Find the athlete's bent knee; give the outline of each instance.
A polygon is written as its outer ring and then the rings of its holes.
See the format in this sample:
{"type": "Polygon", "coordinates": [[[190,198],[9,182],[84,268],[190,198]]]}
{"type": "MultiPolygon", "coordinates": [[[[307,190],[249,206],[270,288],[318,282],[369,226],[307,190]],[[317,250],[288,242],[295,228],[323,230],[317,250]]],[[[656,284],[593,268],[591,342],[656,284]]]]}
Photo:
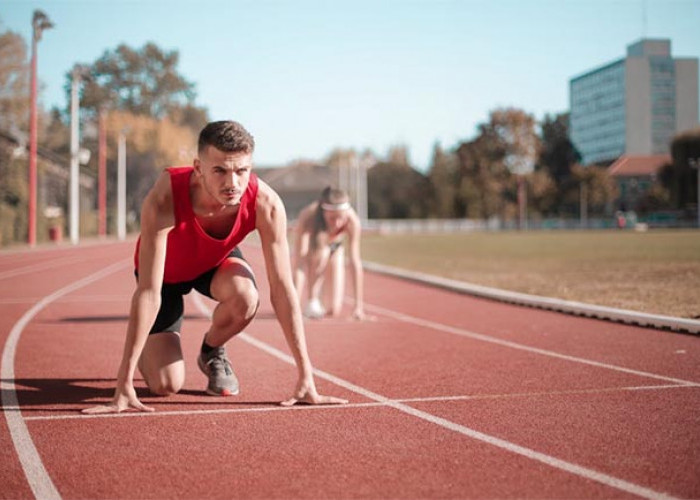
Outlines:
{"type": "Polygon", "coordinates": [[[158,396],[169,396],[178,393],[182,388],[184,384],[184,380],[175,380],[171,378],[164,378],[156,380],[146,380],[146,383],[151,393],[158,396]]]}
{"type": "Polygon", "coordinates": [[[247,320],[252,320],[256,313],[260,304],[258,291],[253,285],[237,291],[239,292],[234,300],[230,301],[230,306],[233,310],[233,314],[237,317],[247,320]]]}

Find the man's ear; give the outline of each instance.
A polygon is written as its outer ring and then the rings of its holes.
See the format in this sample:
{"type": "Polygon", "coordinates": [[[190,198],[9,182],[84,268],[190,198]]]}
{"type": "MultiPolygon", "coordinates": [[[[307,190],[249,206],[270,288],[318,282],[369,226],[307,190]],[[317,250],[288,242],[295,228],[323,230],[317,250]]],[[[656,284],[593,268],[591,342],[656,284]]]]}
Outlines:
{"type": "Polygon", "coordinates": [[[200,176],[202,175],[201,168],[201,163],[199,159],[197,158],[196,157],[193,161],[193,167],[196,174],[200,176]]]}

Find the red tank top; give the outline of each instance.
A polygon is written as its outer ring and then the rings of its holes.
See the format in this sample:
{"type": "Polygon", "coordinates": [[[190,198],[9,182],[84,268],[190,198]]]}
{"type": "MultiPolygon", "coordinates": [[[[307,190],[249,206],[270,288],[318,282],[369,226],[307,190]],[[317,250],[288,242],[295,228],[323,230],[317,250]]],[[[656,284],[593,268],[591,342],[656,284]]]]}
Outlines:
{"type": "MultiPolygon", "coordinates": [[[[168,235],[163,283],[175,283],[189,281],[220,264],[239,243],[251,232],[255,229],[256,209],[256,199],[258,188],[257,176],[251,172],[248,186],[242,197],[236,219],[229,235],[223,239],[214,238],[206,233],[195,217],[190,197],[190,178],[193,171],[191,167],[173,167],[166,169],[170,174],[173,197],[175,225],[168,235]]],[[[134,257],[135,265],[138,272],[139,237],[134,257]]]]}

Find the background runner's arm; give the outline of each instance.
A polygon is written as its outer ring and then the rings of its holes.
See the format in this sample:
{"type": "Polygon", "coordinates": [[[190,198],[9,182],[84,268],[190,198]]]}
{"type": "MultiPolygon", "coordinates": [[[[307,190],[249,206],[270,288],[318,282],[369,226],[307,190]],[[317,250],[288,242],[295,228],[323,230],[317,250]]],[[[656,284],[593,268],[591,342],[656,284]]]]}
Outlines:
{"type": "Polygon", "coordinates": [[[351,275],[354,287],[355,309],[354,314],[363,314],[363,270],[360,252],[360,238],[361,228],[359,220],[355,216],[351,220],[348,233],[349,239],[349,251],[351,275]]]}
{"type": "Polygon", "coordinates": [[[304,215],[303,211],[296,223],[295,234],[293,260],[292,268],[294,275],[294,282],[298,297],[302,299],[308,267],[308,256],[310,241],[310,236],[309,232],[305,230],[304,215]]]}

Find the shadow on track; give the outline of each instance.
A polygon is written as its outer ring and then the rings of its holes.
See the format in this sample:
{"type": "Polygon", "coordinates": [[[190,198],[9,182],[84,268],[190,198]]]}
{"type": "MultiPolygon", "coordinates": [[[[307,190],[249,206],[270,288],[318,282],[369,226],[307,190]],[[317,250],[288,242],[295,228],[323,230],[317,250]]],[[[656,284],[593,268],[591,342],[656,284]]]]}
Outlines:
{"type": "MultiPolygon", "coordinates": [[[[17,396],[22,412],[63,412],[82,408],[92,405],[108,403],[114,395],[115,379],[34,379],[23,378],[12,380],[3,379],[3,383],[14,383],[17,396]]],[[[248,406],[252,407],[269,406],[278,406],[280,401],[242,401],[232,397],[216,397],[207,395],[203,390],[182,389],[177,395],[163,397],[152,395],[147,388],[137,386],[136,390],[139,397],[145,404],[153,404],[159,407],[170,406],[207,406],[211,405],[222,406],[248,406]]],[[[2,398],[5,402],[7,389],[2,389],[2,398]]],[[[4,412],[17,410],[4,408],[4,412]]]]}
{"type": "MultiPolygon", "coordinates": [[[[129,318],[128,315],[96,315],[92,316],[65,317],[52,321],[46,321],[46,323],[99,323],[120,322],[127,323],[129,318]]],[[[185,314],[184,319],[197,320],[205,319],[204,316],[198,315],[189,315],[185,314]]]]}

